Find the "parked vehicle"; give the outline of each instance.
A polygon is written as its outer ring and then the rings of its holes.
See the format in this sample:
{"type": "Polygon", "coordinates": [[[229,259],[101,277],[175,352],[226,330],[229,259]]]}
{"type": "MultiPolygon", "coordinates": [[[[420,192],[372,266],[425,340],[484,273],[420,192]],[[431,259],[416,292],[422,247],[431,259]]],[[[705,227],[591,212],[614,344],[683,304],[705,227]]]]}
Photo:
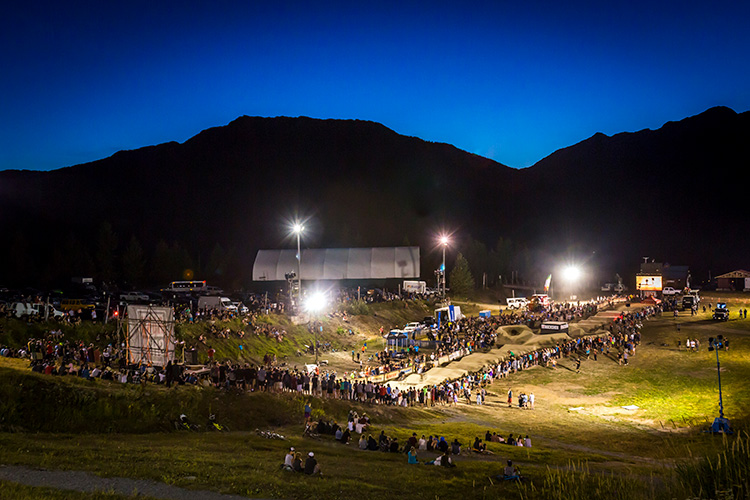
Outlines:
{"type": "Polygon", "coordinates": [[[425,281],[403,281],[403,291],[406,293],[410,293],[425,294],[427,290],[427,286],[425,281]]]}
{"type": "Polygon", "coordinates": [[[185,293],[204,292],[208,292],[209,288],[205,280],[203,281],[177,281],[171,282],[169,286],[163,290],[169,292],[185,293]]]}
{"type": "Polygon", "coordinates": [[[65,313],[54,308],[51,304],[39,303],[30,303],[18,302],[13,304],[12,309],[16,317],[20,318],[24,316],[42,316],[46,315],[50,317],[57,318],[65,316],[65,313]]]}
{"type": "Polygon", "coordinates": [[[434,317],[430,316],[425,316],[421,322],[422,325],[426,327],[431,327],[436,324],[436,320],[434,317]]]}
{"type": "Polygon", "coordinates": [[[412,332],[418,330],[420,330],[422,327],[421,323],[417,322],[410,322],[404,327],[403,331],[408,332],[412,332]]]}
{"type": "Polygon", "coordinates": [[[727,307],[726,303],[717,303],[717,306],[714,311],[713,316],[713,320],[728,321],[729,317],[729,310],[727,307]]]}
{"type": "Polygon", "coordinates": [[[236,312],[238,309],[236,305],[227,297],[213,296],[201,296],[198,300],[198,309],[202,310],[206,309],[210,310],[212,309],[222,311],[232,311],[236,312]]]}
{"type": "Polygon", "coordinates": [[[524,297],[513,297],[506,299],[507,307],[510,309],[525,309],[528,305],[529,301],[524,297]]]}
{"type": "Polygon", "coordinates": [[[149,295],[139,292],[123,292],[125,293],[120,293],[119,298],[121,301],[130,302],[148,302],[150,299],[149,295]]]}
{"type": "Polygon", "coordinates": [[[531,298],[528,305],[528,309],[533,312],[540,311],[544,310],[550,306],[550,300],[548,295],[544,294],[534,294],[531,298]]]}
{"type": "Polygon", "coordinates": [[[662,294],[666,296],[668,295],[669,296],[676,295],[680,292],[672,287],[664,287],[662,291],[662,294]]]}
{"type": "Polygon", "coordinates": [[[685,295],[682,299],[682,310],[686,310],[698,307],[699,301],[698,296],[694,295],[685,295]]]}
{"type": "Polygon", "coordinates": [[[62,299],[60,305],[61,311],[67,311],[74,310],[72,311],[85,310],[93,310],[95,307],[95,302],[87,299],[62,299]]]}
{"type": "Polygon", "coordinates": [[[241,314],[245,314],[249,313],[249,308],[246,306],[241,302],[237,301],[233,301],[232,304],[236,307],[238,312],[241,314]]]}

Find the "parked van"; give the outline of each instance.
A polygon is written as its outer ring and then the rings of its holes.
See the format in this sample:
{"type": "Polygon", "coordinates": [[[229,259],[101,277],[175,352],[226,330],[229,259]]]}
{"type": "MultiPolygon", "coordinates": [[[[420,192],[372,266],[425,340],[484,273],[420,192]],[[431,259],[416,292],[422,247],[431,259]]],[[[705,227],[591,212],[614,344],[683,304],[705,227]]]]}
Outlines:
{"type": "Polygon", "coordinates": [[[217,296],[201,296],[198,300],[198,309],[201,310],[207,309],[208,310],[231,311],[236,312],[238,308],[232,302],[229,298],[217,296]]]}

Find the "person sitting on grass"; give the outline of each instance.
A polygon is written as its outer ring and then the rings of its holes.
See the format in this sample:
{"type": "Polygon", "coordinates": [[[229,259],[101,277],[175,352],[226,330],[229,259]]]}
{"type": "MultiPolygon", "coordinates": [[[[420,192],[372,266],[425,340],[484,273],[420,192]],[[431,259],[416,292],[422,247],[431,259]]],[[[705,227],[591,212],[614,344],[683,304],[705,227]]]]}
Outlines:
{"type": "Polygon", "coordinates": [[[295,472],[304,472],[304,471],[301,458],[301,454],[297,451],[294,455],[294,458],[292,462],[292,470],[295,472]]]}
{"type": "MultiPolygon", "coordinates": [[[[451,457],[450,456],[450,450],[446,450],[441,456],[442,457],[438,457],[440,461],[439,465],[443,467],[456,467],[456,466],[453,462],[451,457]]],[[[436,458],[436,465],[438,460],[436,458]]]]}
{"type": "Polygon", "coordinates": [[[419,464],[417,457],[417,452],[416,448],[412,446],[409,451],[408,454],[408,464],[419,464]]]}
{"type": "Polygon", "coordinates": [[[451,445],[451,453],[454,455],[459,455],[461,450],[461,445],[457,438],[456,438],[451,445]]]}
{"type": "Polygon", "coordinates": [[[291,471],[292,470],[292,466],[295,455],[294,456],[295,449],[292,447],[286,454],[284,458],[284,461],[282,465],[282,469],[291,471]]]}
{"type": "Polygon", "coordinates": [[[304,473],[307,475],[314,475],[318,474],[322,475],[322,473],[319,465],[314,457],[314,452],[308,452],[308,456],[305,462],[304,469],[304,473]]]}
{"type": "Polygon", "coordinates": [[[450,447],[448,443],[443,436],[441,436],[437,446],[437,448],[440,452],[444,453],[450,449],[450,447]]]}
{"type": "Polygon", "coordinates": [[[351,436],[349,431],[347,428],[342,434],[341,438],[338,440],[343,444],[348,444],[351,436]]]}
{"type": "Polygon", "coordinates": [[[400,452],[399,451],[399,447],[400,447],[397,437],[393,437],[389,445],[389,452],[396,453],[400,452]]]}
{"type": "Polygon", "coordinates": [[[367,450],[372,451],[378,451],[379,447],[378,443],[372,435],[370,434],[367,441],[367,450]]]}
{"type": "Polygon", "coordinates": [[[503,475],[502,479],[506,480],[510,480],[521,481],[522,477],[518,468],[513,466],[512,460],[507,460],[507,464],[504,468],[503,475]]]}
{"type": "Polygon", "coordinates": [[[358,445],[360,450],[367,450],[368,444],[367,440],[364,434],[362,434],[359,440],[358,445]]]}
{"type": "Polygon", "coordinates": [[[472,451],[473,451],[477,453],[481,453],[485,452],[486,448],[486,445],[478,438],[480,437],[475,437],[475,441],[472,445],[472,451]]]}

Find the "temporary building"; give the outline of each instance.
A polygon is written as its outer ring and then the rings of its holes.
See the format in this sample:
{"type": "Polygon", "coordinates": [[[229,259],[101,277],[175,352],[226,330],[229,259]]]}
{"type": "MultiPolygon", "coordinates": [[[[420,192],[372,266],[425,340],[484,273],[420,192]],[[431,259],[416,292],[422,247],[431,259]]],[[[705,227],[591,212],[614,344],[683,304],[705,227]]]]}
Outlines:
{"type": "MultiPolygon", "coordinates": [[[[300,279],[305,280],[323,280],[417,278],[420,274],[420,247],[373,247],[364,248],[303,249],[301,253],[300,266],[300,279]]],[[[253,268],[253,281],[284,281],[287,274],[298,271],[297,249],[281,249],[279,250],[258,250],[253,268]]]]}

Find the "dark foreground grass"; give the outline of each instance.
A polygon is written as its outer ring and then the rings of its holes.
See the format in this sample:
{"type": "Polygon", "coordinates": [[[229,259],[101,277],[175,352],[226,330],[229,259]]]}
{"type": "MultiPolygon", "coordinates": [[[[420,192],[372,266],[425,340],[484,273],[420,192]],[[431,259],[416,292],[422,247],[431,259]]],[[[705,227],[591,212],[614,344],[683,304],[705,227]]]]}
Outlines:
{"type": "MultiPolygon", "coordinates": [[[[82,492],[71,490],[63,490],[47,487],[24,485],[8,481],[0,481],[0,500],[37,500],[41,499],[50,500],[121,500],[132,499],[133,497],[113,493],[103,492],[82,492]]],[[[142,496],[138,495],[139,500],[151,500],[151,497],[142,496]]]]}
{"type": "MultiPolygon", "coordinates": [[[[663,486],[668,483],[672,493],[677,486],[667,470],[656,471],[663,476],[657,481],[640,473],[593,473],[583,461],[543,465],[558,458],[548,456],[540,462],[533,449],[527,453],[499,454],[491,456],[461,455],[455,458],[457,468],[449,469],[428,465],[407,465],[403,454],[360,451],[351,445],[345,446],[328,439],[308,440],[293,437],[286,441],[267,440],[252,434],[236,433],[216,435],[203,434],[130,436],[126,442],[113,440],[105,436],[53,436],[3,435],[0,439],[3,451],[0,457],[4,463],[79,470],[84,464],[87,470],[105,476],[121,476],[151,479],[186,488],[204,489],[253,497],[295,498],[374,499],[405,497],[419,499],[454,498],[549,498],[551,493],[560,492],[559,498],[604,498],[600,495],[589,496],[606,488],[636,481],[639,487],[634,491],[617,488],[618,498],[669,498],[663,486]],[[291,445],[305,453],[313,450],[323,469],[323,477],[310,477],[282,471],[279,467],[285,451],[291,445]],[[509,455],[513,457],[527,479],[522,485],[496,478],[509,455]],[[646,497],[641,494],[647,486],[649,493],[646,497]]],[[[429,454],[421,460],[434,458],[435,454],[429,454]]]]}

